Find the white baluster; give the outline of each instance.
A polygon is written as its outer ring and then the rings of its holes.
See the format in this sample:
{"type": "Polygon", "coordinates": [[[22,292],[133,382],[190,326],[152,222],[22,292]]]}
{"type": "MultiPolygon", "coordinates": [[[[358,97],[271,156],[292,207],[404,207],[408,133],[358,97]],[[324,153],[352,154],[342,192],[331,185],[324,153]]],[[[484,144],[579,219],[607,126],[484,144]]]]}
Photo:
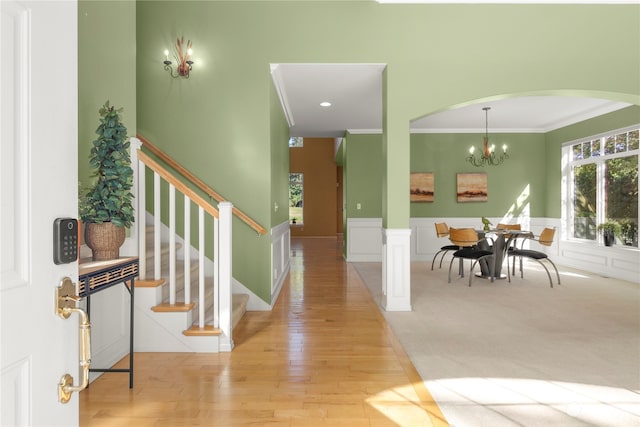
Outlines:
{"type": "Polygon", "coordinates": [[[146,182],[145,177],[146,167],[142,161],[139,161],[138,172],[138,178],[137,185],[138,189],[137,196],[137,216],[136,220],[138,223],[138,238],[139,270],[139,280],[146,280],[146,208],[145,204],[146,194],[146,182]]]}
{"type": "Polygon", "coordinates": [[[190,240],[190,211],[191,203],[189,198],[184,194],[184,258],[183,262],[184,268],[184,278],[185,300],[186,305],[191,303],[191,269],[190,265],[191,261],[190,252],[191,245],[190,240]]]}
{"type": "Polygon", "coordinates": [[[205,254],[204,225],[204,209],[199,206],[199,223],[198,227],[199,235],[199,280],[198,284],[199,326],[202,329],[205,325],[205,291],[204,262],[205,254]]]}
{"type": "Polygon", "coordinates": [[[214,321],[214,327],[217,328],[219,327],[219,266],[218,262],[219,250],[219,219],[214,217],[214,240],[213,245],[214,253],[213,257],[214,263],[214,273],[213,281],[214,279],[213,290],[213,299],[214,321]]]}
{"type": "Polygon", "coordinates": [[[138,207],[139,203],[135,203],[140,199],[139,194],[139,170],[141,167],[144,171],[144,165],[139,165],[138,155],[138,151],[141,147],[142,143],[137,137],[130,137],[130,156],[133,182],[132,183],[131,193],[133,196],[132,208],[134,209],[134,221],[130,228],[130,236],[127,240],[128,252],[126,253],[134,254],[139,256],[140,251],[139,248],[139,232],[140,228],[144,228],[142,224],[144,223],[144,207],[141,211],[138,207]]]}
{"type": "Polygon", "coordinates": [[[175,187],[173,184],[169,184],[169,281],[170,279],[169,288],[170,299],[169,303],[173,305],[176,303],[176,245],[175,214],[175,187]]]}
{"type": "Polygon", "coordinates": [[[158,280],[161,279],[161,245],[160,241],[161,233],[161,202],[160,179],[160,175],[156,172],[154,172],[154,280],[158,280]]]}

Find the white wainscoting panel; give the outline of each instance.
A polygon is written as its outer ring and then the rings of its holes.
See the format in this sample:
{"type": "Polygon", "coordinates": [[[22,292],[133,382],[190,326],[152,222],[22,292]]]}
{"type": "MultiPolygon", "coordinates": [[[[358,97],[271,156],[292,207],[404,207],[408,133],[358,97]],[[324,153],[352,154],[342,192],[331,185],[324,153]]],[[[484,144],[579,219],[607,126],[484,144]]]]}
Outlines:
{"type": "Polygon", "coordinates": [[[346,253],[348,262],[382,262],[382,218],[347,218],[347,249],[346,253]]]}
{"type": "Polygon", "coordinates": [[[413,218],[410,220],[411,234],[411,257],[412,261],[431,261],[434,255],[439,249],[442,246],[450,243],[448,239],[444,238],[437,238],[435,230],[435,222],[433,218],[413,218]]]}
{"type": "Polygon", "coordinates": [[[640,251],[623,246],[617,245],[611,247],[607,247],[591,242],[570,241],[560,241],[560,255],[557,259],[557,263],[567,266],[583,270],[603,276],[626,280],[636,283],[640,283],[640,251]]]}
{"type": "Polygon", "coordinates": [[[271,266],[272,270],[271,285],[271,308],[277,300],[278,296],[290,267],[290,241],[291,235],[289,222],[286,221],[274,227],[271,231],[271,266]]]}

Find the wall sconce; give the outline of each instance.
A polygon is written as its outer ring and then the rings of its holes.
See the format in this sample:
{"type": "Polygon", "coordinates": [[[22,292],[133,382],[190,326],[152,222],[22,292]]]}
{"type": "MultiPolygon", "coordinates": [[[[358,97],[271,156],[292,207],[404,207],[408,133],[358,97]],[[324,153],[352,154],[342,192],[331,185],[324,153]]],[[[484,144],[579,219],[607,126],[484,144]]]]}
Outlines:
{"type": "Polygon", "coordinates": [[[177,39],[176,48],[177,74],[174,74],[174,71],[172,67],[172,63],[169,59],[169,50],[164,51],[165,56],[164,65],[164,69],[170,72],[171,77],[175,78],[179,77],[189,78],[190,72],[194,63],[191,59],[192,52],[192,44],[190,40],[188,40],[185,46],[183,37],[177,39]]]}
{"type": "Polygon", "coordinates": [[[486,165],[495,166],[502,164],[509,156],[507,153],[507,148],[506,144],[502,146],[503,152],[499,156],[495,152],[495,145],[489,145],[488,128],[488,111],[491,107],[483,107],[485,114],[485,123],[486,121],[485,135],[483,139],[483,147],[479,157],[475,156],[475,147],[470,147],[467,159],[468,162],[477,167],[481,167],[486,165]]]}

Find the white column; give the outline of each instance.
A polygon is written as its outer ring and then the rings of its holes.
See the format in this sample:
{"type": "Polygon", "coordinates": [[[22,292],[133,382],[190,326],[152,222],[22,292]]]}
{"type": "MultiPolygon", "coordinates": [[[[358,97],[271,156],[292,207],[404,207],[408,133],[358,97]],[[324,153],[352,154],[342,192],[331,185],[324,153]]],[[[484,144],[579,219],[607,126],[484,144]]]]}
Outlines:
{"type": "Polygon", "coordinates": [[[382,306],[387,311],[412,311],[410,294],[411,292],[410,273],[410,242],[411,229],[383,229],[383,245],[382,276],[383,295],[382,306]]]}

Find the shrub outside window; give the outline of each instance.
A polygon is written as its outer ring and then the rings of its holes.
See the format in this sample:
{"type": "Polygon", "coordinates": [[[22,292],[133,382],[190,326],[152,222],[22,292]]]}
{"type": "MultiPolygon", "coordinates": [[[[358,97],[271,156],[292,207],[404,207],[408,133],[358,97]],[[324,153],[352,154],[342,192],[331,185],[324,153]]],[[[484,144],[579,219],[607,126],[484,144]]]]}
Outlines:
{"type": "Polygon", "coordinates": [[[303,212],[304,199],[303,182],[303,173],[290,173],[289,196],[289,219],[291,224],[303,224],[304,219],[303,212]]]}

